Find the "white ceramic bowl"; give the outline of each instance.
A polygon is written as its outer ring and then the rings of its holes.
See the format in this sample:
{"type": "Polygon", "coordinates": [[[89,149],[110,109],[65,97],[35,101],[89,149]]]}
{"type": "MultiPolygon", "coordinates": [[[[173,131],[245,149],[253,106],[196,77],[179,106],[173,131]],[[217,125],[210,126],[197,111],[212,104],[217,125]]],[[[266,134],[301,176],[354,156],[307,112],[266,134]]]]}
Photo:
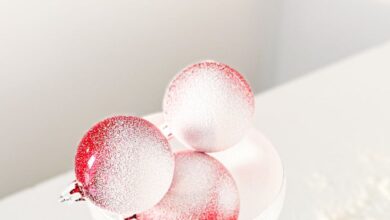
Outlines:
{"type": "MultiPolygon", "coordinates": [[[[281,161],[277,152],[270,142],[256,129],[251,129],[248,134],[241,142],[225,151],[211,154],[226,166],[232,174],[236,182],[240,192],[240,198],[241,204],[239,220],[277,220],[282,208],[284,200],[286,186],[286,182],[281,161]]],[[[124,220],[114,214],[106,212],[90,204],[91,212],[95,220],[124,220]]],[[[159,127],[163,126],[163,119],[161,114],[156,114],[144,117],[159,127]]],[[[170,141],[173,151],[188,149],[174,139],[170,141]]]]}

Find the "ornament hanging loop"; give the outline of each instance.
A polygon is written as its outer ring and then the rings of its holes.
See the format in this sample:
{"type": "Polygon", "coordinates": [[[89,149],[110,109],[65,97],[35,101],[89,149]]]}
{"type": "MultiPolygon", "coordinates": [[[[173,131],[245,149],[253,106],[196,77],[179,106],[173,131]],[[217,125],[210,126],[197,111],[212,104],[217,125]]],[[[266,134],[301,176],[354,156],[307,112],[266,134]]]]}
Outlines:
{"type": "Polygon", "coordinates": [[[171,130],[167,124],[162,124],[164,125],[160,126],[160,129],[161,131],[168,141],[172,139],[173,138],[173,134],[171,130]]]}
{"type": "Polygon", "coordinates": [[[83,201],[85,201],[84,194],[80,185],[77,181],[73,181],[60,196],[59,201],[60,202],[65,203],[63,202],[69,203],[83,201]]]}

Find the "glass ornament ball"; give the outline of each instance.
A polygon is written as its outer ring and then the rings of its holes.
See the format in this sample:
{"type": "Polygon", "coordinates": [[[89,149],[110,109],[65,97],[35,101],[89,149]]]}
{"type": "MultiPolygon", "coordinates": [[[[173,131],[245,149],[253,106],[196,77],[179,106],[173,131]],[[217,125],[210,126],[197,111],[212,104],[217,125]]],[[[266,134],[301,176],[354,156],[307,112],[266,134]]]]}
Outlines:
{"type": "Polygon", "coordinates": [[[199,220],[234,220],[238,219],[240,204],[239,193],[237,187],[233,178],[227,169],[222,164],[212,157],[206,154],[200,152],[182,151],[175,154],[175,161],[176,167],[173,182],[168,192],[162,200],[153,208],[137,215],[133,219],[142,220],[153,220],[157,219],[172,220],[194,219],[199,220]]]}
{"type": "Polygon", "coordinates": [[[204,61],[187,67],[177,74],[171,82],[166,91],[163,103],[163,111],[165,120],[167,124],[174,136],[187,145],[199,151],[206,152],[215,152],[224,150],[236,144],[247,132],[251,125],[254,112],[254,96],[249,84],[239,72],[225,64],[212,61],[204,61]]]}
{"type": "Polygon", "coordinates": [[[75,160],[75,169],[77,182],[81,187],[83,196],[97,206],[111,212],[119,214],[124,217],[128,217],[151,208],[161,200],[168,190],[172,182],[174,170],[174,156],[168,142],[159,129],[145,119],[132,116],[116,116],[101,121],[92,127],[85,135],[79,144],[75,160]]]}

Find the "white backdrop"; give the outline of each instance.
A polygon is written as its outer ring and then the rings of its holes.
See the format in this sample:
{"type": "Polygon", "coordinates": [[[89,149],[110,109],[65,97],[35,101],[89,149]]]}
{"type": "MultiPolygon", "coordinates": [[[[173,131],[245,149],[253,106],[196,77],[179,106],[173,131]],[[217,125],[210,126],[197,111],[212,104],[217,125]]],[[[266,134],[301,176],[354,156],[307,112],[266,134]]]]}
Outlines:
{"type": "Polygon", "coordinates": [[[0,186],[0,197],[72,168],[76,146],[83,133],[96,121],[110,115],[123,113],[140,115],[160,110],[161,101],[165,87],[176,72],[187,64],[203,59],[214,59],[230,64],[245,74],[257,92],[270,87],[390,38],[390,5],[383,0],[305,0],[297,2],[290,0],[219,0],[213,1],[201,0],[189,2],[176,0],[156,1],[141,1],[125,0],[113,1],[91,0],[0,0],[0,170],[3,176],[0,186]]]}

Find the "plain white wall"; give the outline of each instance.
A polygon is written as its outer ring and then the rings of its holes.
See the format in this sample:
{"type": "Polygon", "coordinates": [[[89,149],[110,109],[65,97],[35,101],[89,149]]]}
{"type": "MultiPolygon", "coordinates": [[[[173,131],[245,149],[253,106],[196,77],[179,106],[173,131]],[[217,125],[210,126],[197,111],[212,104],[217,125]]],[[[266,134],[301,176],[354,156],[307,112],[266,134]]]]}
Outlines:
{"type": "MultiPolygon", "coordinates": [[[[254,0],[222,0],[210,1],[206,0],[188,1],[173,0],[157,1],[141,1],[125,0],[113,1],[91,0],[41,0],[37,1],[21,0],[0,0],[0,170],[3,177],[0,183],[0,197],[72,168],[77,144],[85,131],[96,121],[108,116],[121,113],[139,115],[159,111],[165,87],[176,72],[188,64],[203,59],[214,59],[230,64],[245,74],[252,83],[257,92],[262,88],[257,80],[257,74],[265,73],[273,66],[274,36],[276,29],[278,1],[254,0]]],[[[263,76],[262,85],[269,83],[263,76]]]]}
{"type": "Polygon", "coordinates": [[[299,76],[360,51],[384,42],[390,38],[390,0],[283,0],[281,18],[281,22],[279,26],[276,57],[276,64],[273,77],[276,83],[281,83],[299,76]]]}

